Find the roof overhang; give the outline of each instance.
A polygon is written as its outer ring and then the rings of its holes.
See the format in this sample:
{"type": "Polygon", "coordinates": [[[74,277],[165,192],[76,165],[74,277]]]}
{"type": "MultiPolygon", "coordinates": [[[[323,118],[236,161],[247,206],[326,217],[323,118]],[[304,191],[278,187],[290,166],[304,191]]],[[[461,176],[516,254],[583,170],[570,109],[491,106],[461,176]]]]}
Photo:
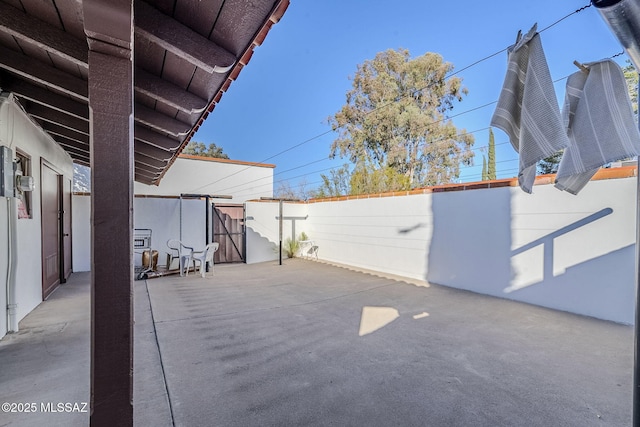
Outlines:
{"type": "MultiPolygon", "coordinates": [[[[150,0],[145,2],[136,0],[134,11],[134,67],[135,119],[134,134],[135,181],[156,185],[251,58],[255,47],[262,43],[273,24],[278,22],[288,8],[289,0],[172,0],[150,0]]],[[[14,93],[27,113],[79,164],[90,165],[89,109],[88,104],[88,43],[83,20],[83,3],[76,0],[0,0],[0,90],[14,93]]],[[[117,14],[110,14],[105,21],[117,20],[117,14]]]]}

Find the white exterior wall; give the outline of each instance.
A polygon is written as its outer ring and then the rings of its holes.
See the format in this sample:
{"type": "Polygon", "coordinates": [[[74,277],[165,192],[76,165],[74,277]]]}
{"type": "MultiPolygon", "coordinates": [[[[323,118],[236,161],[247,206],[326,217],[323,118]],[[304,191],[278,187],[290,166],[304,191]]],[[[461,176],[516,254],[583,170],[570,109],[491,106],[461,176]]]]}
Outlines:
{"type": "MultiPolygon", "coordinates": [[[[42,301],[41,223],[40,184],[40,171],[42,158],[44,159],[66,178],[73,179],[73,164],[68,154],[35,124],[34,124],[12,98],[8,100],[0,98],[0,144],[11,148],[15,156],[17,148],[31,158],[31,174],[34,178],[36,189],[32,192],[31,219],[18,219],[16,232],[18,241],[17,256],[18,263],[16,275],[17,287],[16,296],[18,305],[17,310],[18,322],[42,301]]],[[[0,204],[0,253],[0,337],[5,336],[7,329],[6,299],[7,285],[8,249],[8,231],[9,223],[6,198],[1,198],[0,204]]]]}
{"type": "Polygon", "coordinates": [[[273,167],[265,166],[253,166],[247,163],[209,159],[197,159],[179,157],[169,169],[158,186],[135,183],[135,194],[144,195],[154,195],[177,196],[181,194],[230,195],[232,199],[220,200],[220,202],[231,203],[242,203],[247,200],[273,196],[273,167]]]}
{"type": "MultiPolygon", "coordinates": [[[[134,198],[134,224],[136,229],[152,229],[152,249],[159,251],[158,265],[166,265],[166,256],[169,251],[166,244],[169,239],[176,239],[197,250],[203,249],[206,245],[205,240],[206,229],[205,220],[206,215],[205,210],[206,202],[202,200],[182,199],[182,213],[179,199],[155,198],[134,198]]],[[[137,252],[135,265],[141,265],[141,253],[137,252]]]]}
{"type": "Polygon", "coordinates": [[[91,270],[91,249],[90,245],[91,227],[90,219],[91,207],[91,200],[90,196],[84,195],[72,195],[72,228],[73,232],[72,243],[73,247],[72,262],[74,272],[83,272],[91,270]]]}
{"type": "MultiPolygon", "coordinates": [[[[418,195],[320,202],[303,205],[285,204],[287,210],[295,206],[301,216],[308,215],[307,221],[297,221],[296,232],[305,231],[319,247],[319,259],[426,281],[623,323],[633,324],[635,293],[636,177],[593,181],[577,196],[558,191],[551,185],[536,185],[532,196],[515,187],[446,192],[418,195]]],[[[277,204],[256,203],[247,205],[247,227],[272,243],[277,243],[277,204]]],[[[249,254],[256,259],[269,258],[265,245],[260,255],[251,253],[258,247],[248,245],[249,254]]],[[[274,251],[271,260],[278,257],[274,251]]]]}
{"type": "MultiPolygon", "coordinates": [[[[246,202],[246,208],[247,264],[277,260],[279,257],[278,253],[279,243],[279,202],[246,202]]],[[[283,203],[283,242],[288,238],[292,237],[294,232],[297,238],[303,232],[309,234],[308,205],[300,203],[283,203]]]]}
{"type": "MultiPolygon", "coordinates": [[[[182,213],[180,207],[180,202],[179,198],[137,197],[134,200],[134,228],[139,229],[151,229],[151,247],[159,252],[158,265],[165,265],[168,249],[166,244],[169,239],[177,239],[197,250],[204,248],[206,231],[205,218],[205,200],[182,199],[182,213]]],[[[74,195],[73,215],[74,237],[74,256],[73,261],[74,271],[91,271],[90,252],[90,208],[91,197],[87,195],[74,195]]],[[[142,251],[137,250],[134,262],[136,266],[141,265],[142,251]]]]}
{"type": "MultiPolygon", "coordinates": [[[[135,182],[135,194],[149,197],[135,197],[134,202],[134,228],[152,229],[152,248],[159,251],[158,265],[165,265],[168,251],[166,243],[169,239],[178,239],[197,249],[204,248],[206,231],[205,218],[205,200],[183,199],[181,214],[179,195],[184,194],[221,195],[230,195],[231,199],[211,199],[212,203],[229,204],[243,204],[246,200],[273,196],[273,167],[266,165],[253,165],[249,163],[215,159],[196,159],[178,157],[158,186],[151,186],[135,182]]],[[[89,271],[91,267],[90,252],[90,195],[74,195],[73,217],[74,235],[74,271],[89,271]]],[[[264,243],[260,237],[247,230],[247,245],[249,249],[255,241],[260,249],[264,243]]],[[[142,256],[138,253],[134,262],[139,266],[142,256]]]]}

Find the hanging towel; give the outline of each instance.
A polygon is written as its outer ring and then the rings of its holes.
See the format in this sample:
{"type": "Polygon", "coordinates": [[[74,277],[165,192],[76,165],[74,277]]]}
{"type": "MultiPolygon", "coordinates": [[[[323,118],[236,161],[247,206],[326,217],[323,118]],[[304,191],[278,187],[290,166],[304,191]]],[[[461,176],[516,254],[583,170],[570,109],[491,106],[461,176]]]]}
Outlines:
{"type": "Polygon", "coordinates": [[[518,179],[520,187],[527,193],[531,193],[536,173],[536,165],[541,160],[568,146],[569,142],[566,132],[561,120],[560,111],[536,24],[523,38],[520,32],[515,44],[508,49],[508,69],[496,109],[491,120],[491,125],[502,129],[509,137],[511,144],[519,154],[519,172],[518,179]]]}
{"type": "Polygon", "coordinates": [[[556,178],[556,187],[574,194],[578,193],[588,182],[601,166],[611,162],[637,156],[640,148],[640,135],[634,121],[631,103],[629,98],[627,84],[620,66],[611,60],[607,59],[585,65],[589,72],[578,71],[567,79],[565,101],[562,114],[571,144],[565,151],[561,160],[556,178]]]}

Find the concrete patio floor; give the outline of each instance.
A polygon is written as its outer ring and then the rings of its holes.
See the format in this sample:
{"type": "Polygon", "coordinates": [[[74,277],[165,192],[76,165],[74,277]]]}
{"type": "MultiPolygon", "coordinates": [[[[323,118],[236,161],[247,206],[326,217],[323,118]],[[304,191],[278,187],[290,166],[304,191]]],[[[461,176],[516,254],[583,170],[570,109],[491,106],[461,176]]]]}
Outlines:
{"type": "MultiPolygon", "coordinates": [[[[220,265],[207,278],[170,276],[135,283],[134,413],[137,426],[299,426],[303,425],[374,426],[630,426],[632,402],[633,331],[631,327],[433,285],[424,286],[296,258],[283,264],[220,265]]],[[[21,322],[21,331],[0,340],[0,393],[2,402],[37,403],[36,413],[0,413],[0,426],[87,426],[89,413],[43,413],[41,403],[80,403],[89,401],[89,361],[90,294],[88,273],[76,274],[21,322]]]]}

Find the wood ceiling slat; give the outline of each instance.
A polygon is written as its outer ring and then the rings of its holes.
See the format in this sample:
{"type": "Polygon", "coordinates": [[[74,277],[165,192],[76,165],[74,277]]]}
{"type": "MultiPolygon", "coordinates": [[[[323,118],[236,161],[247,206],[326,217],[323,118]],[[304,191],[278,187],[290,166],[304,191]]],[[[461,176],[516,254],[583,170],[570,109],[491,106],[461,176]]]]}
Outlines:
{"type": "Polygon", "coordinates": [[[157,132],[141,125],[137,124],[134,127],[134,136],[135,138],[150,144],[166,150],[175,151],[181,144],[183,139],[176,140],[165,135],[157,133],[157,132]]]}
{"type": "Polygon", "coordinates": [[[24,9],[20,0],[2,0],[6,3],[22,11],[24,11],[24,9]]]}
{"type": "Polygon", "coordinates": [[[63,145],[68,148],[73,148],[73,151],[77,153],[85,154],[89,157],[90,148],[89,144],[84,143],[59,135],[55,135],[54,138],[59,144],[63,145]]]}
{"type": "Polygon", "coordinates": [[[88,102],[88,89],[87,82],[56,69],[38,61],[32,59],[25,55],[19,54],[0,45],[0,67],[6,70],[23,77],[28,80],[51,86],[64,93],[78,98],[84,102],[88,102]]]}
{"type": "Polygon", "coordinates": [[[38,19],[56,27],[56,28],[63,29],[55,6],[52,0],[21,0],[25,10],[28,14],[38,18],[38,19]]]}
{"type": "Polygon", "coordinates": [[[88,55],[88,50],[85,36],[77,38],[57,27],[37,19],[12,7],[6,5],[0,1],[0,31],[13,35],[24,49],[27,43],[35,48],[46,50],[52,55],[59,56],[77,64],[86,67],[88,55]]]}
{"type": "Polygon", "coordinates": [[[168,51],[187,60],[193,64],[211,73],[216,72],[224,73],[232,67],[236,60],[236,56],[204,37],[142,1],[135,1],[134,6],[136,15],[135,26],[136,33],[156,43],[168,51]]]}
{"type": "Polygon", "coordinates": [[[136,172],[138,172],[150,177],[152,176],[154,177],[158,176],[161,172],[162,171],[157,168],[153,168],[155,167],[139,162],[140,161],[135,161],[136,172]]]}
{"type": "Polygon", "coordinates": [[[195,123],[199,117],[200,116],[195,114],[189,115],[185,114],[184,112],[178,111],[176,117],[176,119],[183,122],[187,122],[195,124],[195,123]]]}
{"type": "MultiPolygon", "coordinates": [[[[175,108],[160,103],[156,103],[156,107],[155,110],[159,113],[171,118],[175,119],[179,111],[175,108]]],[[[186,121],[183,123],[191,124],[190,121],[186,121]]]]}
{"type": "Polygon", "coordinates": [[[54,67],[63,71],[80,79],[83,79],[83,76],[78,65],[63,59],[54,55],[49,55],[54,67]]]}
{"type": "Polygon", "coordinates": [[[43,105],[35,103],[29,103],[26,109],[28,114],[46,121],[63,126],[84,134],[89,135],[89,122],[86,121],[47,107],[43,105]]]}
{"type": "Polygon", "coordinates": [[[245,0],[226,0],[222,9],[220,16],[210,39],[222,47],[231,52],[237,57],[241,55],[246,48],[251,42],[257,30],[262,24],[268,16],[275,5],[276,1],[255,2],[248,2],[245,0]]]}
{"type": "Polygon", "coordinates": [[[207,107],[207,100],[193,94],[173,84],[139,68],[135,69],[135,91],[138,93],[143,93],[157,100],[162,103],[182,111],[188,114],[201,112],[207,107]]]}
{"type": "Polygon", "coordinates": [[[209,74],[198,68],[195,73],[188,90],[194,93],[203,94],[207,99],[211,99],[221,86],[225,79],[225,75],[219,74],[209,74]]]}
{"type": "Polygon", "coordinates": [[[162,73],[162,77],[173,83],[175,85],[186,90],[189,85],[193,73],[197,68],[184,59],[178,57],[171,52],[167,52],[162,73]]]}
{"type": "Polygon", "coordinates": [[[135,140],[134,143],[136,153],[139,153],[158,160],[166,162],[170,160],[173,155],[173,153],[169,151],[163,150],[154,146],[139,140],[135,140]]]}
{"type": "Polygon", "coordinates": [[[162,132],[165,132],[176,137],[182,137],[188,134],[192,126],[190,124],[178,121],[160,113],[159,112],[140,105],[135,105],[135,120],[139,123],[162,132]]]}
{"type": "Polygon", "coordinates": [[[161,75],[164,61],[165,49],[139,35],[136,34],[134,43],[135,61],[135,65],[155,75],[161,75]]]}
{"type": "Polygon", "coordinates": [[[65,127],[59,125],[44,121],[39,121],[42,128],[49,133],[53,135],[57,135],[65,137],[85,144],[88,146],[90,142],[90,136],[65,127]]]}
{"type": "Polygon", "coordinates": [[[149,166],[156,169],[161,170],[167,165],[168,162],[155,159],[147,156],[136,151],[134,154],[135,161],[149,166]]]}
{"type": "Polygon", "coordinates": [[[148,108],[155,109],[156,104],[156,100],[147,95],[143,94],[144,93],[135,92],[134,95],[135,102],[148,108]]]}
{"type": "Polygon", "coordinates": [[[13,51],[20,52],[21,52],[21,50],[19,46],[15,40],[14,37],[8,34],[1,32],[0,33],[0,45],[6,46],[8,48],[13,51]]]}
{"type": "Polygon", "coordinates": [[[84,39],[85,37],[83,22],[82,2],[78,1],[58,0],[54,0],[57,9],[59,13],[66,31],[77,38],[84,39]]]}
{"type": "Polygon", "coordinates": [[[177,0],[151,0],[147,2],[152,5],[166,15],[171,16],[172,16],[175,5],[175,4],[177,0]]]}
{"type": "Polygon", "coordinates": [[[19,44],[22,52],[27,56],[32,59],[51,67],[54,67],[50,57],[47,52],[41,49],[21,40],[18,40],[18,44],[19,44]]]}
{"type": "Polygon", "coordinates": [[[186,25],[204,37],[209,38],[214,24],[221,10],[223,0],[212,0],[207,2],[197,1],[178,1],[175,8],[174,18],[180,22],[186,25]]]}
{"type": "Polygon", "coordinates": [[[30,84],[22,80],[14,79],[14,81],[6,84],[6,89],[15,93],[22,98],[48,106],[57,110],[81,119],[89,120],[89,109],[86,104],[73,100],[63,95],[56,94],[38,85],[30,84]]]}

